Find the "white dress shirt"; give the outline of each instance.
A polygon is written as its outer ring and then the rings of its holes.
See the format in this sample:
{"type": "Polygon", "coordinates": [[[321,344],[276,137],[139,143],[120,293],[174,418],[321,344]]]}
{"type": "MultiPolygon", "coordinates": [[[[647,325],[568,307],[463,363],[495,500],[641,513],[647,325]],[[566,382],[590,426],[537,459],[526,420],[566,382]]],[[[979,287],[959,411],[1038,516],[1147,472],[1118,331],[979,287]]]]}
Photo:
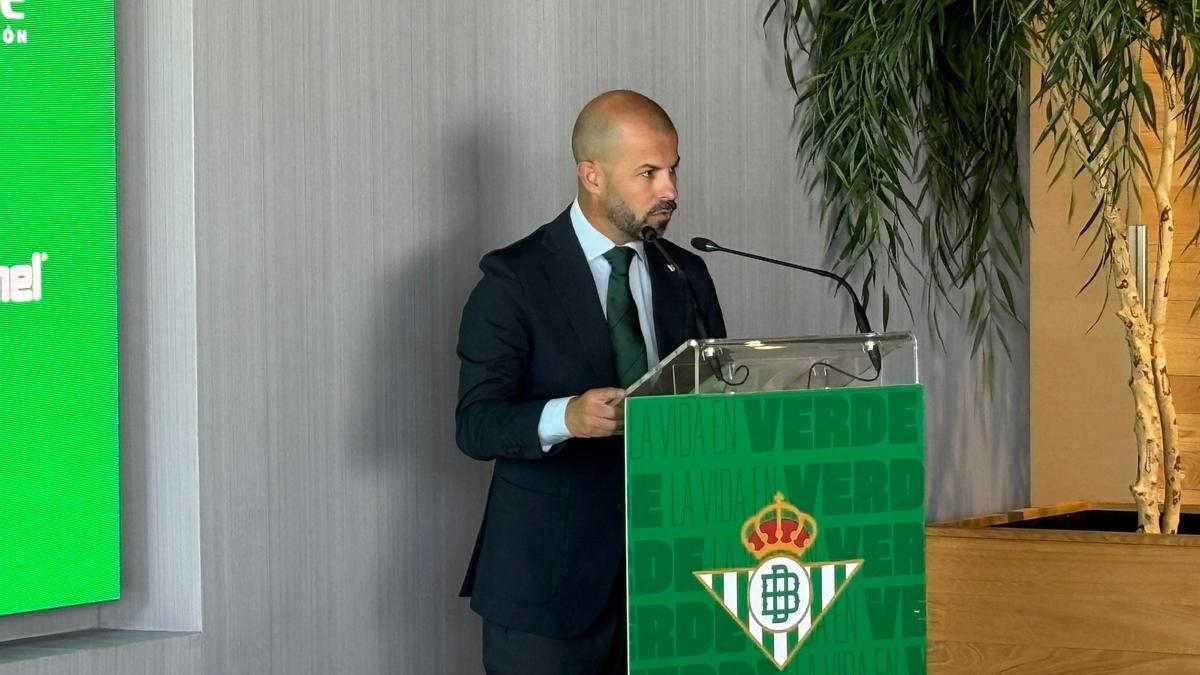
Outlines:
{"type": "MultiPolygon", "coordinates": [[[[638,313],[638,318],[646,348],[648,368],[653,368],[659,360],[653,316],[652,291],[643,242],[636,240],[623,245],[633,249],[636,253],[631,262],[629,273],[630,288],[638,313]]],[[[584,215],[576,199],[570,209],[570,218],[574,232],[580,243],[594,280],[600,304],[607,318],[606,304],[611,264],[602,256],[617,245],[591,225],[584,215]]],[[[566,406],[572,397],[563,397],[546,402],[539,420],[538,433],[543,451],[548,451],[551,447],[572,437],[565,423],[566,406]]]]}

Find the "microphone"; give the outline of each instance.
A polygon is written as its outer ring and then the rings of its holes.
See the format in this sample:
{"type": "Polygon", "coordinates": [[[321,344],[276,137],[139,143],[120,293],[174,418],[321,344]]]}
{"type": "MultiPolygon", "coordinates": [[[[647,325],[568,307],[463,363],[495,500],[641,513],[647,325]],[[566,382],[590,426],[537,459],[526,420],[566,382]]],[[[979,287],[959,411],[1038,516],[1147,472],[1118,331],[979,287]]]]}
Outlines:
{"type": "MultiPolygon", "coordinates": [[[[693,288],[681,266],[677,264],[660,241],[659,232],[651,226],[644,226],[640,232],[640,238],[645,242],[654,246],[666,261],[668,270],[677,275],[683,283],[692,305],[694,321],[697,333],[702,340],[710,339],[710,333],[707,327],[707,319],[698,301],[693,288]]],[[[725,375],[719,351],[710,347],[705,349],[702,353],[715,377],[727,385],[736,386],[744,384],[748,375],[748,371],[744,372],[743,377],[739,380],[731,380],[725,375]]],[[[744,368],[738,368],[733,376],[743,373],[744,368]]]]}
{"type": "MultiPolygon", "coordinates": [[[[857,329],[859,333],[867,334],[873,332],[867,318],[865,309],[856,293],[844,277],[826,270],[805,266],[720,246],[711,240],[703,237],[696,237],[691,240],[691,244],[694,248],[703,252],[723,252],[807,272],[833,280],[850,295],[857,329]]],[[[874,341],[868,341],[866,347],[867,354],[878,375],[881,367],[881,355],[877,346],[874,341]]]]}
{"type": "Polygon", "coordinates": [[[707,325],[707,320],[700,306],[693,289],[682,268],[674,260],[661,243],[658,231],[654,227],[646,225],[640,232],[640,237],[643,242],[653,245],[663,257],[667,264],[668,270],[678,276],[683,283],[693,308],[693,316],[697,332],[701,339],[709,339],[710,335],[707,325]]]}

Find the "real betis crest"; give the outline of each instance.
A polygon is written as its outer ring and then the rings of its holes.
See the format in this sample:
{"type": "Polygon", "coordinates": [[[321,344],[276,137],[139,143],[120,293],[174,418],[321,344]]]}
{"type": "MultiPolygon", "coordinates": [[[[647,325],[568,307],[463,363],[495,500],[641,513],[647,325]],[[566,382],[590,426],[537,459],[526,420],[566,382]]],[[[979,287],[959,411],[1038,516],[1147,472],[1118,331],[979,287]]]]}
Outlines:
{"type": "Polygon", "coordinates": [[[784,669],[845,587],[861,568],[864,560],[848,560],[818,563],[804,563],[801,559],[817,537],[817,524],[814,518],[787,502],[782,493],[776,493],[774,501],[746,520],[741,529],[741,543],[758,562],[754,567],[732,569],[697,571],[693,574],[710,594],[780,670],[784,669]]]}

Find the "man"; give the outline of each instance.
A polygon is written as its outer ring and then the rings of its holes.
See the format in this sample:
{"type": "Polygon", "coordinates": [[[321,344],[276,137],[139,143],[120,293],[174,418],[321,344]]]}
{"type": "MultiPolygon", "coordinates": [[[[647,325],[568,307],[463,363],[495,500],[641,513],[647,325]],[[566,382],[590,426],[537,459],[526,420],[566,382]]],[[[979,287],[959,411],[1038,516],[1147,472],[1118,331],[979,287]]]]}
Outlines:
{"type": "MultiPolygon", "coordinates": [[[[480,266],[484,274],[464,307],[457,350],[462,363],[456,417],[458,446],[473,459],[496,460],[486,511],[460,595],[471,596],[471,607],[483,617],[483,661],[493,675],[625,673],[623,409],[624,389],[687,339],[697,337],[685,287],[655,248],[637,238],[647,224],[663,233],[677,205],[678,137],[669,116],[652,100],[632,91],[611,91],[589,102],[579,114],[572,137],[578,184],[577,200],[553,221],[518,242],[484,256],[480,266]]],[[[725,337],[725,326],[711,277],[698,256],[662,241],[692,283],[713,337],[725,337]]]]}

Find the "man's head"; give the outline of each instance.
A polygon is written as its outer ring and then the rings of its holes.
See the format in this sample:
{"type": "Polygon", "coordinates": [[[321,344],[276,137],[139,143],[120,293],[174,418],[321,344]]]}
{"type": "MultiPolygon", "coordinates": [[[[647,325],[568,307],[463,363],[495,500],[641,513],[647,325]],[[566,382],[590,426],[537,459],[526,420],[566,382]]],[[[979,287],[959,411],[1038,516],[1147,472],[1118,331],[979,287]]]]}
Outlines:
{"type": "Polygon", "coordinates": [[[663,233],[676,207],[676,172],[679,162],[677,133],[669,117],[658,104],[637,92],[617,90],[603,93],[585,105],[575,124],[572,139],[572,150],[577,164],[578,194],[581,207],[591,223],[617,244],[638,238],[641,229],[648,225],[663,233]]]}

